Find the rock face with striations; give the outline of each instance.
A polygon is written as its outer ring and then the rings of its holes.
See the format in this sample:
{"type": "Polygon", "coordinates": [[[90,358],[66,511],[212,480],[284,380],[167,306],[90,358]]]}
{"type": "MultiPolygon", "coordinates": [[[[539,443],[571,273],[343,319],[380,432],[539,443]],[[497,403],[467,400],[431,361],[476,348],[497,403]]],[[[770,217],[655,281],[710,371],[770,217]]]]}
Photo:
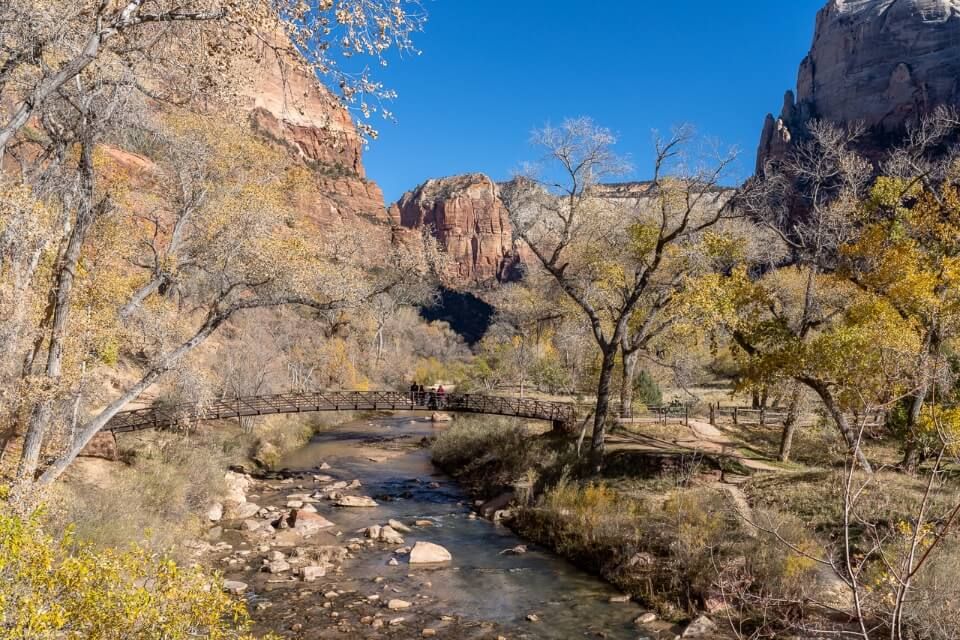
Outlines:
{"type": "Polygon", "coordinates": [[[363,142],[348,112],[292,51],[278,54],[283,57],[282,65],[278,64],[277,53],[269,47],[264,47],[259,58],[251,63],[249,75],[253,81],[243,90],[254,130],[288,149],[310,169],[311,188],[304,190],[299,208],[318,223],[339,222],[354,222],[358,218],[386,227],[389,222],[382,192],[376,184],[366,179],[362,159],[363,142]]]}
{"type": "Polygon", "coordinates": [[[769,160],[781,156],[798,139],[803,137],[806,123],[813,119],[842,123],[862,122],[868,129],[864,142],[865,150],[881,149],[898,139],[908,124],[941,105],[960,105],[960,0],[831,0],[817,15],[815,36],[810,53],[801,64],[796,95],[788,91],[780,118],[768,115],[758,153],[758,171],[769,160]]]}
{"type": "Polygon", "coordinates": [[[517,279],[525,255],[515,247],[511,225],[507,213],[500,200],[498,186],[484,174],[470,174],[461,176],[430,180],[406,194],[391,208],[390,213],[395,222],[407,228],[431,228],[435,236],[452,260],[451,272],[447,276],[447,284],[452,286],[475,285],[487,286],[517,279]]]}

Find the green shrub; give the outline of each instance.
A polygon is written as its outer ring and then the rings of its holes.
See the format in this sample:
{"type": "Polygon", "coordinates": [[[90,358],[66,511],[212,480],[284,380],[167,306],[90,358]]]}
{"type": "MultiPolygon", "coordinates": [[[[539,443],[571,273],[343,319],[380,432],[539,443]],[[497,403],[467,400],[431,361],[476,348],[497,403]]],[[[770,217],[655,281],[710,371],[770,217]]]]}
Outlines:
{"type": "Polygon", "coordinates": [[[634,397],[636,401],[640,402],[649,407],[662,405],[663,401],[662,392],[658,384],[650,374],[645,370],[641,370],[634,380],[634,397]]]}
{"type": "Polygon", "coordinates": [[[237,640],[248,637],[249,620],[244,605],[224,593],[217,578],[198,568],[182,568],[169,559],[133,546],[124,551],[97,548],[78,542],[68,531],[60,536],[52,536],[43,530],[40,516],[22,519],[0,510],[0,639],[58,640],[95,638],[101,640],[184,640],[201,637],[213,640],[237,640]]]}

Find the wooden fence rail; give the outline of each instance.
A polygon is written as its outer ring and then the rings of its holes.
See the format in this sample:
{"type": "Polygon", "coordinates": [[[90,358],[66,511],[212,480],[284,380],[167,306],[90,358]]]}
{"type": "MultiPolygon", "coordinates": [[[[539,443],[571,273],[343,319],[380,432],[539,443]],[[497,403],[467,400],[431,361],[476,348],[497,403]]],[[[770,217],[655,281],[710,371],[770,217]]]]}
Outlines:
{"type": "MultiPolygon", "coordinates": [[[[781,407],[765,408],[757,408],[742,406],[724,406],[718,403],[710,405],[709,419],[711,424],[715,425],[724,418],[729,419],[735,425],[770,427],[777,426],[783,426],[788,416],[788,411],[781,407]]],[[[863,424],[866,430],[877,430],[886,425],[887,415],[884,411],[874,411],[864,415],[851,414],[847,416],[851,423],[858,425],[863,424]]],[[[808,426],[816,423],[816,418],[808,414],[800,417],[799,424],[803,426],[808,426]]]]}

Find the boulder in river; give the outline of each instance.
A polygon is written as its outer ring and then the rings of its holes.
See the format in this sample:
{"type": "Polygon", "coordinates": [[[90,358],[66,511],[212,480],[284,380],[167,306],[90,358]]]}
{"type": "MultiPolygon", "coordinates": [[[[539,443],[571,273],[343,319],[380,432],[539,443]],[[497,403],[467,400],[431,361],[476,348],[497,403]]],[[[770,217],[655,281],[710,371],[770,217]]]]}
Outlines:
{"type": "Polygon", "coordinates": [[[651,612],[647,612],[642,614],[634,620],[634,624],[638,626],[653,624],[658,618],[657,614],[651,612]]]}
{"type": "Polygon", "coordinates": [[[440,412],[436,412],[431,415],[431,421],[435,423],[443,423],[452,422],[453,418],[450,414],[440,412]]]}
{"type": "Polygon", "coordinates": [[[370,508],[378,506],[377,502],[367,496],[342,496],[335,502],[336,506],[343,507],[370,508]]]}
{"type": "Polygon", "coordinates": [[[312,582],[319,578],[326,576],[326,569],[324,566],[314,565],[302,567],[300,571],[302,579],[306,582],[312,582]]]}
{"type": "Polygon", "coordinates": [[[291,528],[302,534],[307,535],[317,532],[317,531],[335,526],[332,522],[315,512],[307,511],[303,509],[299,509],[291,512],[288,521],[291,528]]]}
{"type": "Polygon", "coordinates": [[[717,625],[706,616],[700,616],[689,625],[682,634],[682,638],[706,638],[717,632],[717,625]]]}
{"type": "Polygon", "coordinates": [[[411,533],[412,529],[406,525],[399,521],[395,519],[388,520],[388,525],[398,532],[403,533],[411,533]]]}
{"type": "Polygon", "coordinates": [[[269,573],[276,574],[285,572],[291,570],[291,565],[285,560],[281,559],[271,561],[266,565],[266,569],[269,573]]]}
{"type": "Polygon", "coordinates": [[[379,540],[387,544],[400,545],[404,544],[404,539],[392,526],[386,525],[381,528],[378,536],[379,540]]]}
{"type": "Polygon", "coordinates": [[[448,562],[452,560],[452,556],[448,550],[441,546],[433,543],[423,541],[419,541],[414,546],[410,553],[409,564],[434,564],[448,562]]]}

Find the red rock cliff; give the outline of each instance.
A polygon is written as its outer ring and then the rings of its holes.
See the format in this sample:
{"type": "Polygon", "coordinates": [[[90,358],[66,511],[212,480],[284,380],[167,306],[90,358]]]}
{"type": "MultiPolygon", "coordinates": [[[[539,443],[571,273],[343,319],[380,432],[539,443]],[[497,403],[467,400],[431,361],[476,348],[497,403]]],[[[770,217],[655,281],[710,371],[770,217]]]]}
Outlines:
{"type": "Polygon", "coordinates": [[[518,278],[525,254],[516,248],[508,215],[500,200],[498,186],[484,174],[471,174],[430,180],[404,195],[390,210],[391,217],[404,227],[414,229],[429,227],[453,261],[447,284],[453,286],[477,285],[488,286],[518,278]]]}
{"type": "Polygon", "coordinates": [[[362,159],[363,142],[353,123],[351,115],[298,59],[292,51],[279,62],[273,49],[264,48],[262,55],[251,70],[252,82],[244,90],[252,124],[256,131],[286,147],[312,169],[316,187],[304,199],[302,205],[305,213],[319,223],[350,222],[360,219],[382,225],[389,225],[382,192],[376,184],[366,179],[362,159]]]}

